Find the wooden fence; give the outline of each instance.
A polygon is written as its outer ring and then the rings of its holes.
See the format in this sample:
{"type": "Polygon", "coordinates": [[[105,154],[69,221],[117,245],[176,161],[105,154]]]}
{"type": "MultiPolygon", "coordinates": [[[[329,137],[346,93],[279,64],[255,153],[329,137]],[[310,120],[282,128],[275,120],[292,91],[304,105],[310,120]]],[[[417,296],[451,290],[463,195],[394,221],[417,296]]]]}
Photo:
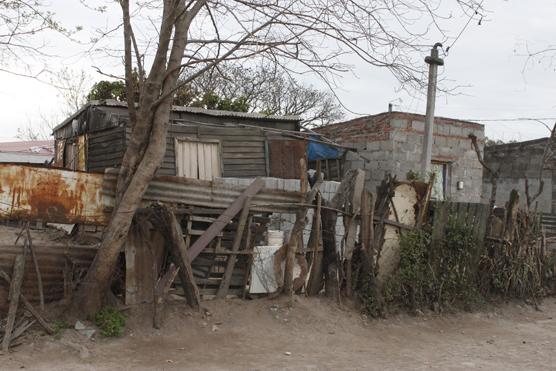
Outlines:
{"type": "Polygon", "coordinates": [[[432,227],[432,239],[433,243],[442,239],[450,217],[456,218],[461,223],[472,227],[473,235],[477,243],[483,243],[485,236],[489,211],[489,205],[480,203],[471,203],[440,201],[431,201],[431,207],[433,212],[432,227]]]}
{"type": "Polygon", "coordinates": [[[556,237],[556,214],[542,213],[541,216],[541,223],[542,229],[546,237],[556,237]]]}

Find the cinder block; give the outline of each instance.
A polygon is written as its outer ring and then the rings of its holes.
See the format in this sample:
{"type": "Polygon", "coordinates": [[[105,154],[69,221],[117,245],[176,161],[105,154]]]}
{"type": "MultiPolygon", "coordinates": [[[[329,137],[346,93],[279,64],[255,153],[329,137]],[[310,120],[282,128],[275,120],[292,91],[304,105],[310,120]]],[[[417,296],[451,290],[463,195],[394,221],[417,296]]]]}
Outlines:
{"type": "Polygon", "coordinates": [[[462,136],[463,134],[463,128],[455,125],[450,125],[449,130],[449,135],[456,136],[462,136]]]}
{"type": "Polygon", "coordinates": [[[425,123],[421,121],[412,121],[412,128],[415,130],[420,131],[424,131],[425,125],[425,123]]]}
{"type": "Polygon", "coordinates": [[[379,150],[380,148],[379,142],[378,141],[375,141],[371,142],[366,142],[366,150],[371,151],[379,150]]]}
{"type": "Polygon", "coordinates": [[[390,120],[390,126],[394,128],[405,129],[406,129],[408,125],[408,121],[407,120],[399,119],[392,119],[394,120],[390,120]]]}
{"type": "MultiPolygon", "coordinates": [[[[398,131],[393,131],[391,132],[390,133],[390,139],[397,142],[406,142],[408,137],[409,136],[405,133],[398,131]]],[[[394,145],[396,145],[395,143],[394,145]]]]}
{"type": "Polygon", "coordinates": [[[381,141],[380,144],[380,150],[387,151],[391,151],[394,149],[394,145],[392,141],[381,141]]]}

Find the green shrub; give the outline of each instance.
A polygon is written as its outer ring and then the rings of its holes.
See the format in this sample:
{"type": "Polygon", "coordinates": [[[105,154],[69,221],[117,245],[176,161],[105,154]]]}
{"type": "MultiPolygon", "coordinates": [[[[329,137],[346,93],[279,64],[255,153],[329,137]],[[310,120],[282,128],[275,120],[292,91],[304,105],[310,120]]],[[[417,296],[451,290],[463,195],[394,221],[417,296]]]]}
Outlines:
{"type": "Polygon", "coordinates": [[[95,323],[101,330],[101,335],[107,337],[117,337],[122,336],[125,325],[126,316],[112,307],[105,307],[98,312],[95,316],[95,323]]]}
{"type": "Polygon", "coordinates": [[[54,335],[57,339],[58,338],[61,336],[62,331],[71,327],[69,323],[65,320],[58,320],[60,319],[56,320],[52,323],[52,327],[54,331],[54,335]]]}

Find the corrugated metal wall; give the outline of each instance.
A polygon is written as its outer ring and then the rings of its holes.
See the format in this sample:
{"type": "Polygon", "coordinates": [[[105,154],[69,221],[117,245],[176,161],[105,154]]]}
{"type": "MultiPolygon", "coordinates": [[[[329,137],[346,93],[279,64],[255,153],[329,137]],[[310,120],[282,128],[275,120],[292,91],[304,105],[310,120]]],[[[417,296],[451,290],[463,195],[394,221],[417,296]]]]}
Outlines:
{"type": "Polygon", "coordinates": [[[123,158],[125,143],[125,130],[122,126],[110,129],[88,134],[87,171],[94,172],[102,172],[107,168],[120,166],[123,158]]]}
{"type": "Polygon", "coordinates": [[[158,175],[176,175],[175,150],[174,138],[192,138],[200,140],[209,139],[219,140],[221,145],[223,168],[223,177],[235,177],[246,178],[260,176],[266,176],[265,143],[265,136],[263,131],[257,128],[220,127],[188,125],[183,125],[170,125],[169,130],[166,153],[162,165],[157,174],[158,175]]]}
{"type": "MultiPolygon", "coordinates": [[[[270,160],[267,151],[267,139],[277,136],[266,132],[256,127],[239,127],[234,124],[241,124],[289,130],[298,130],[298,123],[294,121],[266,121],[259,119],[244,119],[220,117],[213,117],[197,114],[173,112],[172,116],[179,124],[175,123],[169,126],[166,154],[157,175],[176,175],[176,165],[174,147],[174,137],[191,137],[199,140],[210,139],[219,140],[222,159],[222,177],[235,177],[250,178],[258,176],[269,176],[270,170],[270,160]]],[[[110,167],[116,167],[121,164],[126,144],[130,137],[131,129],[125,125],[126,120],[126,107],[111,107],[97,106],[85,110],[71,123],[55,132],[56,139],[71,138],[80,134],[86,133],[88,137],[87,171],[101,172],[110,167]]]]}

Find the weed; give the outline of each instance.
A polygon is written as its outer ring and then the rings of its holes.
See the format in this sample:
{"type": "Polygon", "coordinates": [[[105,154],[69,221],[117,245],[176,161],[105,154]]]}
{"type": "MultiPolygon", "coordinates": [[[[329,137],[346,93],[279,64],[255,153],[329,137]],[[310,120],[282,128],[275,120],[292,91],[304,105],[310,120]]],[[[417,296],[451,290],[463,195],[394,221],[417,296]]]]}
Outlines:
{"type": "Polygon", "coordinates": [[[101,330],[101,335],[107,337],[118,337],[123,334],[123,330],[125,326],[126,316],[112,307],[103,307],[95,316],[95,323],[101,330]]]}
{"type": "Polygon", "coordinates": [[[62,331],[71,327],[69,323],[64,319],[60,320],[60,319],[53,321],[52,327],[54,331],[54,337],[59,338],[61,337],[61,333],[64,332],[62,331]]]}

